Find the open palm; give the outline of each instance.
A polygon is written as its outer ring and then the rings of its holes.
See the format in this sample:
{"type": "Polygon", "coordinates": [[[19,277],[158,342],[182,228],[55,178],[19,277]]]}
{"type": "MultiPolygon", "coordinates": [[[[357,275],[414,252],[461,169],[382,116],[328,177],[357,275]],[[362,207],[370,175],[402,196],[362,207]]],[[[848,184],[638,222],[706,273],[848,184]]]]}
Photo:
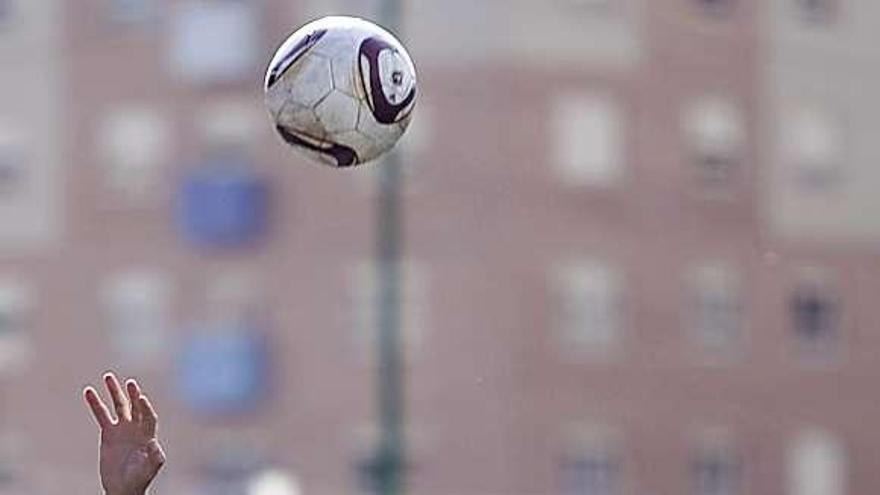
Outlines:
{"type": "Polygon", "coordinates": [[[157,427],[157,416],[149,400],[141,391],[135,380],[127,380],[126,385],[127,397],[114,374],[109,373],[104,376],[105,384],[110,395],[116,415],[115,420],[110,414],[109,410],[93,387],[87,387],[84,392],[85,399],[91,409],[100,429],[100,473],[103,487],[107,495],[142,495],[154,478],[164,463],[165,457],[156,435],[157,427]]]}

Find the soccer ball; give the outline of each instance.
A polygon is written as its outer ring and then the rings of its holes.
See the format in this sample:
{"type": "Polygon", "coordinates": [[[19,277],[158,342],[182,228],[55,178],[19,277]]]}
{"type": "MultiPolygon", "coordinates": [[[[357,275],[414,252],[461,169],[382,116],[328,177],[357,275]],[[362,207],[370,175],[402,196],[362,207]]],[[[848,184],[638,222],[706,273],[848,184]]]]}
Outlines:
{"type": "Polygon", "coordinates": [[[409,56],[401,43],[385,30],[365,20],[349,17],[327,17],[308,24],[291,35],[276,52],[267,70],[264,87],[266,104],[279,134],[285,142],[326,164],[336,167],[350,167],[373,160],[391,149],[405,131],[411,119],[416,100],[417,87],[415,69],[409,56]]]}

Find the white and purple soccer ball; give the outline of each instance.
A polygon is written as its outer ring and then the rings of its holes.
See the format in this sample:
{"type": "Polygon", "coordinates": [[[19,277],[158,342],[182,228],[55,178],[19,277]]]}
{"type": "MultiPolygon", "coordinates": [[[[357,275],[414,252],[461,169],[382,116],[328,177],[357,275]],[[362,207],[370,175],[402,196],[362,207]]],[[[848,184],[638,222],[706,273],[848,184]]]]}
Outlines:
{"type": "Polygon", "coordinates": [[[287,143],[326,164],[336,167],[350,167],[374,160],[392,148],[403,134],[409,124],[416,101],[417,87],[415,68],[410,57],[400,42],[387,31],[365,20],[351,17],[327,17],[308,24],[291,35],[276,52],[268,67],[264,87],[266,104],[279,134],[287,143]]]}

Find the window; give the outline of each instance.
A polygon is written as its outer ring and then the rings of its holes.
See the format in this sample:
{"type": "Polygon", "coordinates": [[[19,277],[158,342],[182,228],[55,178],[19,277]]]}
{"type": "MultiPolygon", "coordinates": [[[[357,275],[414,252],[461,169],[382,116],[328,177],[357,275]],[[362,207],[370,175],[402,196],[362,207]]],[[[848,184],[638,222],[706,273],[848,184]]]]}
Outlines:
{"type": "Polygon", "coordinates": [[[212,83],[245,80],[253,75],[259,47],[256,8],[254,4],[240,0],[210,1],[188,0],[177,6],[172,19],[169,52],[171,66],[175,74],[192,83],[212,83]]]}
{"type": "Polygon", "coordinates": [[[808,192],[828,191],[842,183],[845,158],[845,146],[842,122],[828,110],[814,105],[802,104],[786,112],[783,122],[783,157],[792,170],[794,183],[801,191],[808,192]]]}
{"type": "Polygon", "coordinates": [[[13,494],[18,493],[19,489],[24,490],[23,484],[24,464],[22,460],[21,439],[11,432],[0,430],[0,493],[4,494],[9,493],[13,494]]]}
{"type": "Polygon", "coordinates": [[[838,0],[792,0],[797,16],[803,23],[811,25],[824,25],[830,23],[836,17],[838,6],[838,0]]]}
{"type": "Polygon", "coordinates": [[[10,373],[18,370],[24,366],[30,356],[29,313],[31,304],[30,295],[26,287],[17,281],[13,280],[2,280],[0,284],[0,374],[10,373]]]}
{"type": "Polygon", "coordinates": [[[823,430],[810,428],[800,432],[789,447],[788,462],[788,495],[843,495],[847,493],[846,480],[847,475],[846,456],[842,443],[832,434],[823,430]]]}
{"type": "Polygon", "coordinates": [[[623,174],[623,117],[614,100],[609,97],[590,94],[568,94],[557,97],[554,103],[551,129],[554,161],[563,180],[572,185],[609,186],[620,180],[623,174]]]}
{"type": "Polygon", "coordinates": [[[110,19],[117,22],[130,24],[146,22],[153,19],[157,15],[156,8],[157,10],[156,0],[106,0],[108,13],[110,19]]]}
{"type": "MultiPolygon", "coordinates": [[[[58,238],[60,221],[57,214],[60,202],[58,193],[62,176],[55,168],[61,162],[56,157],[56,141],[34,139],[44,134],[31,132],[36,120],[10,114],[0,116],[0,245],[9,252],[22,249],[28,252],[45,248],[58,238]]],[[[31,105],[25,105],[33,113],[38,111],[31,105]]],[[[50,122],[45,119],[39,122],[50,122]]]]}
{"type": "Polygon", "coordinates": [[[723,262],[706,262],[691,269],[688,275],[691,327],[692,333],[701,349],[715,355],[728,356],[741,345],[743,320],[740,281],[734,267],[723,262]]]}
{"type": "Polygon", "coordinates": [[[618,346],[620,338],[621,300],[621,278],[612,267],[601,262],[583,261],[559,268],[557,274],[560,302],[559,313],[560,321],[559,325],[565,348],[581,355],[600,356],[609,354],[618,346]]]}
{"type": "Polygon", "coordinates": [[[293,477],[285,472],[280,470],[264,470],[251,477],[246,490],[247,495],[300,495],[301,492],[298,481],[293,477]]]}
{"type": "MultiPolygon", "coordinates": [[[[187,492],[193,495],[252,495],[251,488],[263,488],[260,484],[260,479],[268,465],[266,449],[262,445],[261,440],[251,432],[227,427],[201,433],[196,446],[198,452],[193,456],[196,463],[194,475],[192,479],[192,489],[187,492]]],[[[279,495],[290,495],[282,491],[279,495]]]]}
{"type": "Polygon", "coordinates": [[[9,198],[20,194],[22,190],[28,187],[27,172],[28,162],[25,154],[24,137],[18,132],[14,131],[11,125],[9,128],[0,128],[0,198],[9,198]]]}
{"type": "Polygon", "coordinates": [[[158,189],[162,166],[168,161],[171,136],[167,120],[157,109],[148,106],[132,105],[117,108],[105,116],[98,135],[103,164],[105,169],[105,181],[110,188],[127,201],[140,201],[152,199],[158,189]]]}
{"type": "Polygon", "coordinates": [[[263,237],[268,228],[270,201],[269,181],[249,166],[249,160],[241,156],[222,152],[214,155],[203,164],[190,170],[184,179],[180,189],[177,205],[178,223],[184,235],[192,242],[201,246],[226,247],[242,246],[255,242],[263,237]]]}
{"type": "Polygon", "coordinates": [[[216,270],[206,288],[206,312],[208,321],[240,322],[265,321],[263,308],[265,292],[263,286],[262,277],[254,270],[247,266],[235,266],[216,270]]]}
{"type": "Polygon", "coordinates": [[[570,444],[562,463],[563,492],[567,495],[614,495],[623,493],[622,472],[622,462],[613,432],[604,427],[578,427],[569,432],[570,444]]]}
{"type": "Polygon", "coordinates": [[[177,369],[179,373],[177,387],[180,399],[194,412],[218,415],[247,413],[261,406],[272,388],[270,367],[268,361],[270,349],[268,338],[257,324],[246,322],[208,322],[203,324],[184,339],[177,369]]]}
{"type": "Polygon", "coordinates": [[[683,126],[687,142],[686,146],[690,161],[693,165],[700,182],[705,187],[716,188],[729,186],[738,171],[743,157],[745,140],[744,124],[740,109],[736,104],[726,98],[711,96],[695,100],[685,111],[683,126]]]}
{"type": "Polygon", "coordinates": [[[569,461],[566,466],[566,476],[569,487],[566,493],[573,495],[611,495],[617,493],[616,485],[618,476],[616,462],[604,452],[595,452],[582,455],[569,461]]]}
{"type": "Polygon", "coordinates": [[[616,2],[611,0],[560,0],[560,5],[569,8],[573,12],[580,12],[584,11],[592,13],[605,13],[611,10],[616,2]]]}
{"type": "Polygon", "coordinates": [[[840,331],[840,303],[835,292],[827,281],[812,274],[803,276],[790,296],[790,307],[793,329],[802,350],[811,353],[820,353],[828,350],[836,344],[840,331]]]}
{"type": "Polygon", "coordinates": [[[13,11],[13,0],[0,0],[0,28],[4,27],[11,19],[13,11]]]}
{"type": "Polygon", "coordinates": [[[23,180],[23,175],[25,174],[24,165],[24,158],[21,154],[21,150],[8,147],[4,149],[0,149],[0,195],[7,195],[14,194],[21,187],[23,180]]]}
{"type": "Polygon", "coordinates": [[[729,14],[735,5],[736,0],[693,0],[706,12],[711,15],[718,16],[725,16],[729,14]]]}
{"type": "Polygon", "coordinates": [[[200,128],[205,143],[208,147],[222,151],[249,149],[255,141],[259,128],[262,123],[262,114],[255,112],[251,101],[224,100],[218,100],[204,107],[199,113],[196,123],[200,128]]]}
{"type": "Polygon", "coordinates": [[[105,284],[102,295],[104,323],[109,340],[116,356],[123,365],[137,370],[162,364],[161,359],[167,351],[168,316],[170,300],[170,283],[162,274],[149,271],[132,271],[113,276],[105,284]]]}
{"type": "Polygon", "coordinates": [[[691,471],[694,495],[737,495],[742,493],[742,468],[739,458],[730,442],[724,436],[714,432],[706,432],[700,440],[695,450],[691,466],[691,471]]]}
{"type": "MultiPolygon", "coordinates": [[[[422,265],[412,260],[402,263],[400,304],[403,311],[401,325],[403,343],[406,355],[411,358],[419,351],[425,338],[427,322],[428,298],[427,294],[428,286],[427,276],[422,265]]],[[[373,262],[364,262],[354,266],[351,272],[353,308],[353,327],[357,349],[369,360],[373,359],[378,322],[379,292],[377,268],[373,262]]]]}

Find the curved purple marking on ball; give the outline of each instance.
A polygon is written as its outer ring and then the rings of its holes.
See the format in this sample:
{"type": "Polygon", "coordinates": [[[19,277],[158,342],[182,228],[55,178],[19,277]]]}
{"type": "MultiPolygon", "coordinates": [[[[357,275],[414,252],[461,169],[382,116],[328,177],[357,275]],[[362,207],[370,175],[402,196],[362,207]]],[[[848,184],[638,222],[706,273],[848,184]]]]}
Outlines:
{"type": "MultiPolygon", "coordinates": [[[[371,98],[367,99],[371,104],[371,109],[376,120],[383,124],[392,124],[398,121],[401,112],[412,103],[416,95],[416,90],[414,86],[409,93],[398,105],[388,101],[382,89],[379,67],[379,55],[384,50],[390,50],[398,54],[398,49],[380,38],[370,37],[362,42],[359,49],[359,61],[361,56],[365,56],[369,64],[370,94],[371,98]]],[[[362,87],[367,93],[366,82],[362,80],[362,87]]],[[[362,79],[365,71],[361,70],[362,79]]]]}
{"type": "Polygon", "coordinates": [[[272,70],[268,78],[266,85],[266,89],[271,88],[274,84],[286,70],[294,64],[300,59],[326,35],[328,29],[321,29],[312,32],[303,37],[272,70]]]}
{"type": "Polygon", "coordinates": [[[359,164],[359,158],[356,152],[351,148],[341,145],[337,143],[327,142],[327,147],[322,147],[314,144],[300,137],[295,133],[290,131],[279,125],[276,129],[285,141],[289,144],[302,147],[321,154],[329,156],[335,160],[338,167],[350,167],[359,164]]]}

